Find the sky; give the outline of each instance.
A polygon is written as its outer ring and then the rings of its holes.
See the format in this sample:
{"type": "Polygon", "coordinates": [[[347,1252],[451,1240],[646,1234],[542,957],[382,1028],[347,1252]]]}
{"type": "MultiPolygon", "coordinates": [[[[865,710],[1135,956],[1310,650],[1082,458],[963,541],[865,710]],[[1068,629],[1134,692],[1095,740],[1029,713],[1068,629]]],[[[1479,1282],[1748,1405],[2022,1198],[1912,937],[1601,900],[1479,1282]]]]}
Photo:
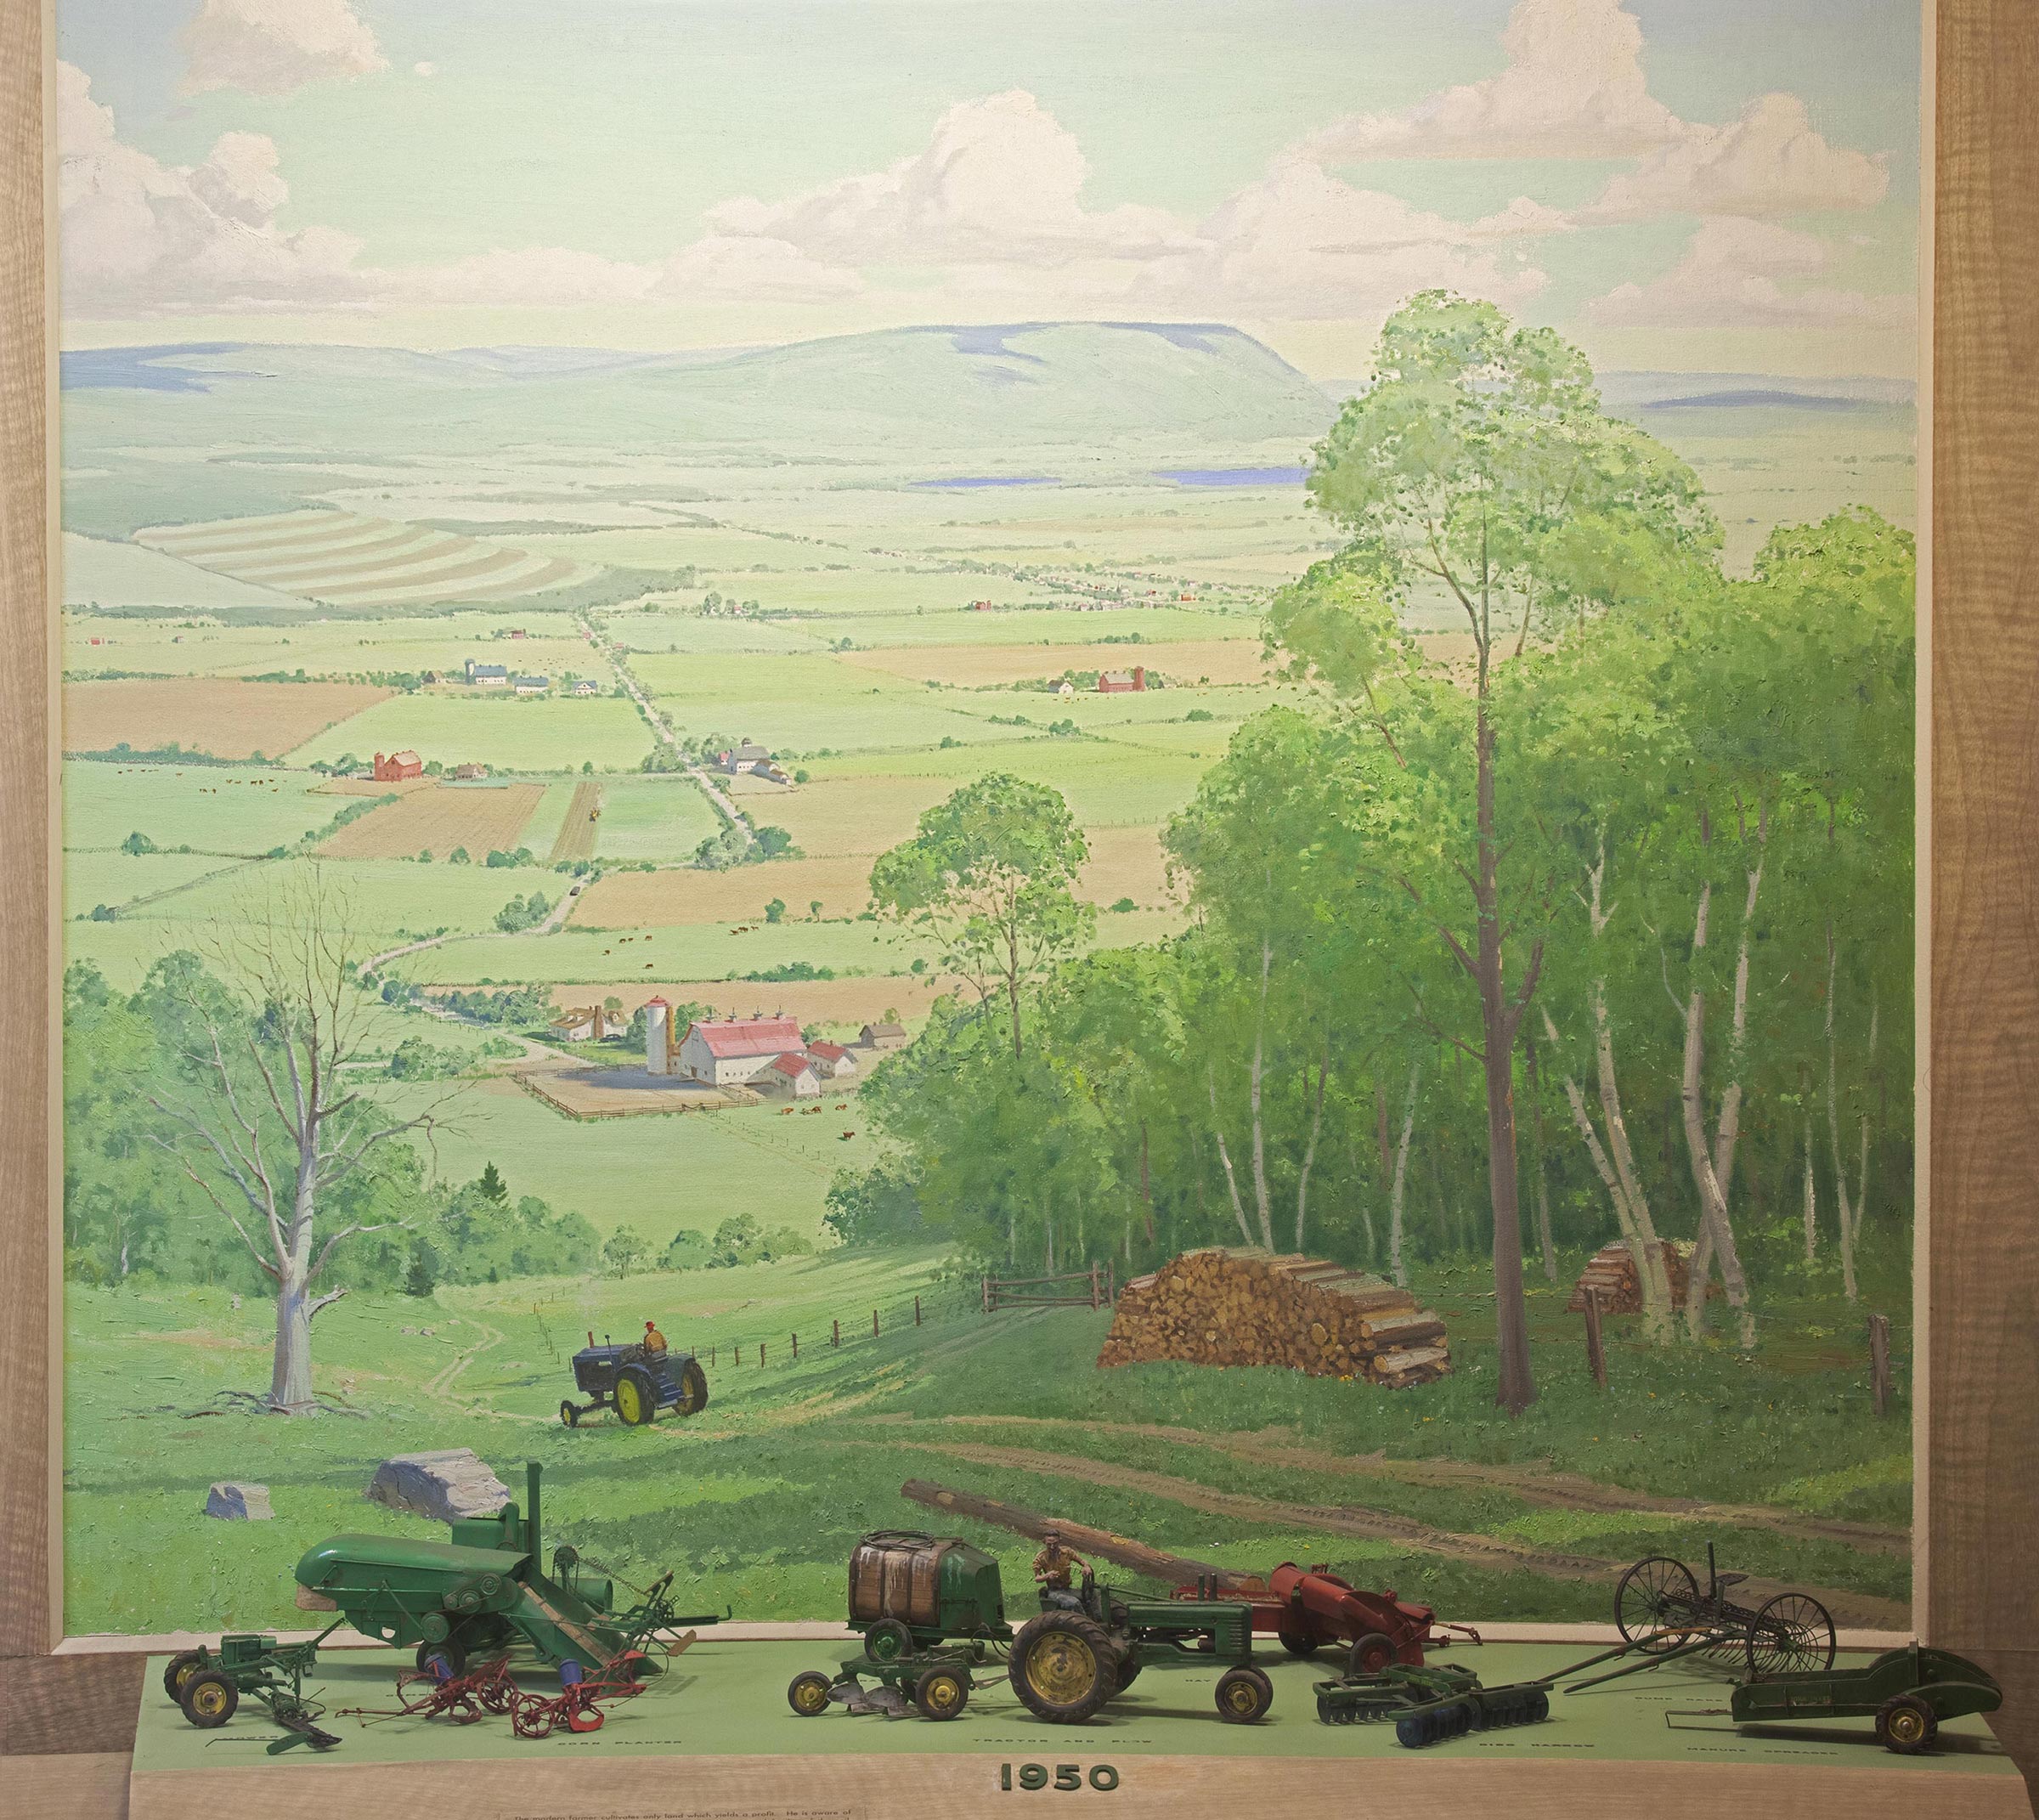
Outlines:
{"type": "Polygon", "coordinates": [[[905,324],[1069,319],[1223,321],[1247,330],[1322,380],[1360,375],[1381,319],[1413,291],[1446,285],[1567,332],[1603,364],[1672,370],[1912,375],[1916,365],[1920,14],[1918,0],[58,0],[59,240],[67,346],[229,338],[445,347],[509,342],[672,349],[750,345],[905,324]]]}

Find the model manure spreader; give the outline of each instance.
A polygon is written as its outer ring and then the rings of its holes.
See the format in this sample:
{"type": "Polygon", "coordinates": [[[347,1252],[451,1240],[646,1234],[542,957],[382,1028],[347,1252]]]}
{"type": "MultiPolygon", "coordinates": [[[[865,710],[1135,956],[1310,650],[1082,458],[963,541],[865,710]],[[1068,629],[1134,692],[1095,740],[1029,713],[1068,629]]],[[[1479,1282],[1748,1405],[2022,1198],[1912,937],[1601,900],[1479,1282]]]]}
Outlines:
{"type": "Polygon", "coordinates": [[[618,1609],[613,1580],[584,1564],[571,1546],[557,1547],[545,1572],[540,1549],[539,1464],[530,1462],[524,1510],[511,1501],[494,1515],[454,1521],[449,1542],[362,1533],[334,1535],[307,1552],[296,1568],[300,1608],[336,1612],[358,1631],[387,1644],[415,1648],[421,1669],[438,1662],[450,1677],[461,1675],[468,1660],[522,1648],[550,1667],[573,1661],[588,1675],[600,1675],[627,1657],[637,1657],[642,1672],[656,1672],[658,1664],[646,1653],[662,1631],[718,1621],[714,1616],[681,1617],[672,1608],[669,1572],[648,1587],[633,1606],[618,1609]]]}

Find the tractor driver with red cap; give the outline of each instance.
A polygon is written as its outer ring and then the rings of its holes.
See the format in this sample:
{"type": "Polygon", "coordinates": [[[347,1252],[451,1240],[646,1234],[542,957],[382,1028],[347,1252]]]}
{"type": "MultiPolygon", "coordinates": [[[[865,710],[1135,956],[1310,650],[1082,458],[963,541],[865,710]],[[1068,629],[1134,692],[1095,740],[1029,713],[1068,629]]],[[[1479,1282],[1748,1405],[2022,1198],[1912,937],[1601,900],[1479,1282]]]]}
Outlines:
{"type": "Polygon", "coordinates": [[[663,1354],[668,1351],[667,1339],[651,1320],[645,1322],[645,1333],[641,1344],[646,1354],[663,1354]]]}

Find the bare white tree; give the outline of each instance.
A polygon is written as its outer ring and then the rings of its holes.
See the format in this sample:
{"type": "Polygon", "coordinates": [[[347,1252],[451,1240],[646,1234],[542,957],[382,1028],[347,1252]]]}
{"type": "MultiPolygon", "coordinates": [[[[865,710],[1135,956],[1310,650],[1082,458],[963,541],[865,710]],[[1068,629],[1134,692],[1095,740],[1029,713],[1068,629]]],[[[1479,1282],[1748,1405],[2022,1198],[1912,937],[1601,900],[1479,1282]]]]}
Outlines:
{"type": "Polygon", "coordinates": [[[169,1123],[151,1139],[176,1157],[275,1286],[275,1335],[268,1408],[292,1415],[314,1409],[309,1340],[312,1319],[348,1291],[316,1288],[339,1246],[358,1235],[415,1224],[407,1217],[337,1224],[321,1218],[331,1195],[393,1139],[444,1128],[443,1110],[467,1083],[455,1081],[422,1109],[398,1116],[347,1078],[370,1037],[376,1000],[358,985],[348,898],[315,867],[290,870],[263,896],[250,896],[214,924],[200,947],[212,971],[177,979],[171,990],[184,1015],[179,1082],[147,1083],[143,1095],[169,1123]]]}

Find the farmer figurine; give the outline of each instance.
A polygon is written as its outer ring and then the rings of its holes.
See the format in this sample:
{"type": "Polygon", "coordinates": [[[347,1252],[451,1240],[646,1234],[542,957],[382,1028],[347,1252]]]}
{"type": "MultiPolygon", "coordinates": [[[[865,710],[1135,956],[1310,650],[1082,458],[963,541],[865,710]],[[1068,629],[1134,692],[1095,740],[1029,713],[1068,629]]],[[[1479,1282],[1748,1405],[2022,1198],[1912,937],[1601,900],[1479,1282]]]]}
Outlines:
{"type": "Polygon", "coordinates": [[[664,1354],[668,1349],[667,1339],[651,1320],[647,1320],[645,1325],[645,1335],[641,1343],[644,1351],[648,1354],[664,1354]]]}
{"type": "Polygon", "coordinates": [[[1072,1568],[1080,1567],[1088,1571],[1091,1564],[1077,1552],[1064,1545],[1059,1529],[1051,1527],[1043,1531],[1043,1546],[1033,1563],[1034,1577],[1042,1589],[1043,1604],[1073,1610],[1082,1610],[1081,1599],[1071,1588],[1072,1568]]]}

